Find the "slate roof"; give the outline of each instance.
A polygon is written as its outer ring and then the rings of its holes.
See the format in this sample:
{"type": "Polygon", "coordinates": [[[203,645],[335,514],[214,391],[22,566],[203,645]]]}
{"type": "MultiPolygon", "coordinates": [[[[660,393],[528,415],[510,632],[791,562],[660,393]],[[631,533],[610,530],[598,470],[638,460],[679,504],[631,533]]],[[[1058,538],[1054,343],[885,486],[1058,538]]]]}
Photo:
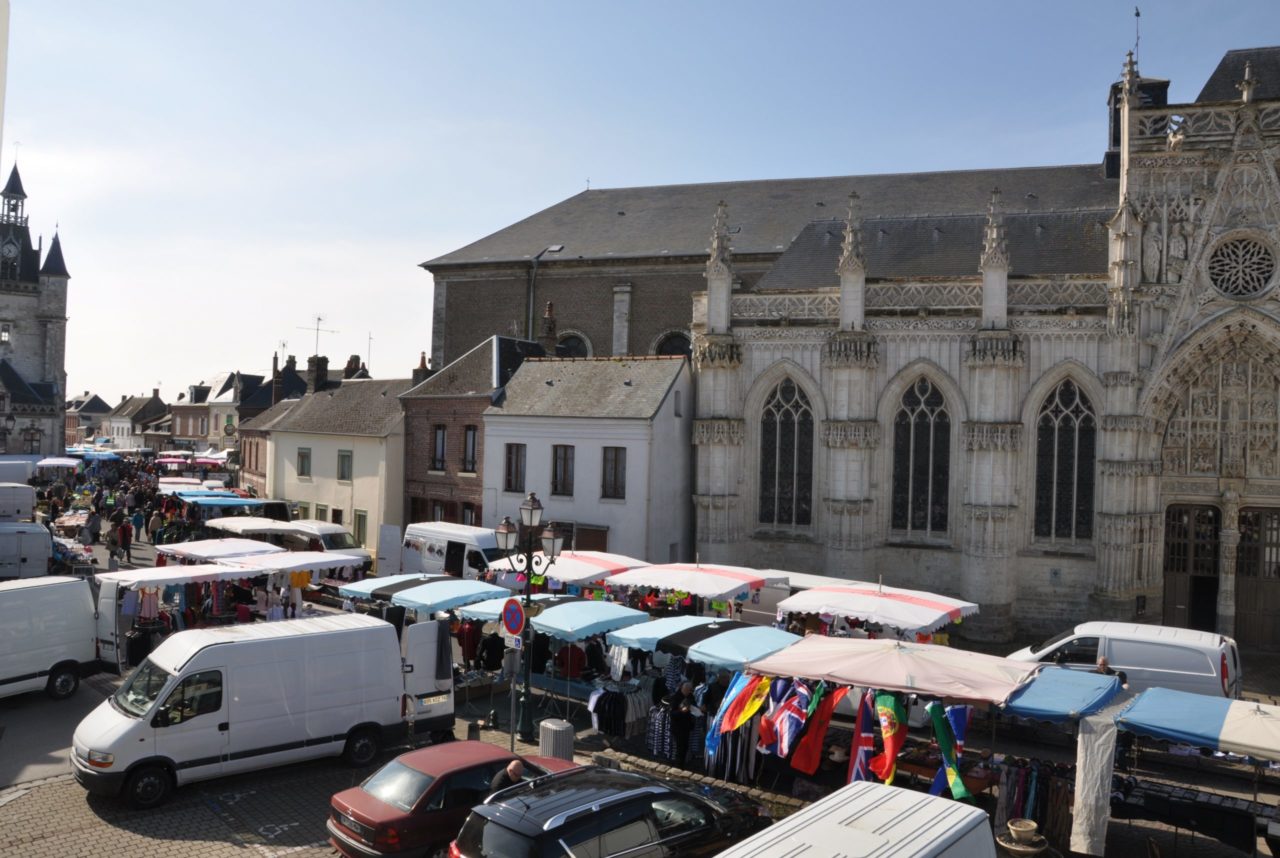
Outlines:
{"type": "Polygon", "coordinates": [[[11,363],[6,359],[1,359],[0,364],[0,382],[8,393],[11,401],[14,405],[28,405],[37,406],[52,405],[56,402],[49,397],[50,385],[33,385],[28,383],[11,363]]]}
{"type": "Polygon", "coordinates": [[[27,195],[25,193],[16,163],[15,162],[3,191],[0,191],[1,196],[25,199],[27,195]]]}
{"type": "Polygon", "coordinates": [[[65,263],[61,246],[59,235],[55,232],[44,263],[39,272],[41,275],[54,276],[69,278],[70,276],[65,263]]]}
{"type": "Polygon", "coordinates": [[[1235,85],[1243,79],[1245,62],[1252,64],[1252,76],[1257,82],[1253,97],[1255,101],[1280,100],[1280,46],[1232,50],[1224,55],[1197,97],[1196,102],[1241,101],[1241,93],[1235,85]]]}
{"type": "Polygon", "coordinates": [[[152,396],[136,396],[127,398],[112,409],[109,416],[113,417],[133,419],[155,400],[163,409],[163,403],[152,396]]]}
{"type": "Polygon", "coordinates": [[[486,408],[485,415],[651,419],[656,413],[685,366],[684,357],[650,357],[646,358],[532,358],[525,361],[506,386],[502,404],[486,408]]]}
{"type": "Polygon", "coordinates": [[[249,431],[269,431],[273,429],[276,423],[285,417],[291,409],[301,402],[300,395],[290,398],[285,398],[261,413],[241,422],[239,428],[240,432],[249,431]]]}
{"type": "MultiPolygon", "coordinates": [[[[287,366],[281,368],[281,400],[300,397],[306,393],[307,387],[305,378],[294,369],[287,366]]],[[[240,403],[241,407],[251,410],[257,408],[267,408],[271,406],[272,388],[272,381],[270,377],[264,377],[256,387],[246,396],[242,396],[240,403]]]]}
{"type": "MultiPolygon", "coordinates": [[[[903,219],[876,219],[862,222],[862,241],[869,279],[978,276],[986,215],[903,219]]],[[[1102,209],[1092,211],[1004,216],[1012,276],[1075,274],[1108,274],[1108,235],[1106,223],[1114,212],[1102,209]]],[[[809,223],[755,286],[756,290],[807,289],[839,286],[836,270],[845,231],[844,221],[828,220],[809,223]]]]}
{"type": "Polygon", "coordinates": [[[417,398],[489,395],[506,384],[526,358],[546,356],[545,349],[537,342],[501,336],[494,336],[485,340],[404,394],[401,398],[417,398]]]}
{"type": "Polygon", "coordinates": [[[245,428],[287,432],[384,437],[394,430],[403,413],[398,397],[411,387],[411,379],[369,380],[349,379],[336,388],[306,395],[277,417],[272,417],[284,402],[277,405],[245,424],[245,428]]]}
{"type": "Polygon", "coordinates": [[[1118,180],[1103,178],[1101,163],[1086,165],[769,180],[593,190],[582,192],[478,241],[422,264],[431,271],[469,264],[528,262],[547,245],[564,244],[562,251],[541,256],[544,266],[562,260],[681,256],[706,257],[717,202],[727,201],[733,253],[781,253],[810,221],[825,217],[843,217],[849,192],[858,191],[863,217],[895,218],[985,213],[993,186],[1001,187],[1007,211],[1052,212],[1117,208],[1118,180]]]}
{"type": "Polygon", "coordinates": [[[73,396],[66,404],[66,411],[74,413],[100,413],[105,414],[110,412],[111,406],[97,394],[87,392],[83,395],[73,396]]]}

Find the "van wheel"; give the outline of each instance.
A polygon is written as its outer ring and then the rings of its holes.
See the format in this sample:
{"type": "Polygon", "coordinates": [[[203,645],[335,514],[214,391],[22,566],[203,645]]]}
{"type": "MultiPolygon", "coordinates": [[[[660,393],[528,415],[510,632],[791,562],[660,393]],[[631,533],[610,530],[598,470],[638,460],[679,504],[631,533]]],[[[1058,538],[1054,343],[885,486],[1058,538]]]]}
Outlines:
{"type": "Polygon", "coordinates": [[[75,693],[79,684],[79,675],[76,666],[62,665],[52,671],[47,682],[46,689],[48,696],[56,700],[66,699],[75,693]]]}
{"type": "Polygon", "coordinates": [[[373,762],[380,750],[380,742],[377,732],[370,728],[362,728],[351,733],[348,737],[342,755],[344,762],[348,765],[354,767],[361,767],[366,766],[373,762]]]}
{"type": "Polygon", "coordinates": [[[173,787],[173,783],[168,771],[159,766],[142,766],[132,773],[127,782],[125,794],[126,799],[131,806],[138,809],[148,809],[158,806],[166,801],[173,787]]]}

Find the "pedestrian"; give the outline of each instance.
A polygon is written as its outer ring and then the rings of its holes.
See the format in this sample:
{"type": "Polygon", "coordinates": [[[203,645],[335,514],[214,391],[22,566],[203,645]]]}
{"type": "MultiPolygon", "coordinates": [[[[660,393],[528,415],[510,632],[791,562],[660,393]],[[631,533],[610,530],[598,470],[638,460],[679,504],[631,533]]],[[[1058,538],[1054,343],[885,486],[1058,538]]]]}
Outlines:
{"type": "Polygon", "coordinates": [[[152,514],[147,526],[147,531],[148,539],[154,544],[157,538],[157,534],[162,530],[165,524],[165,519],[158,507],[152,514]]]}
{"type": "Polygon", "coordinates": [[[130,521],[127,519],[122,521],[118,528],[119,540],[121,548],[127,562],[132,563],[131,551],[133,531],[130,521]]]}
{"type": "Polygon", "coordinates": [[[140,506],[136,507],[130,520],[135,538],[141,540],[145,530],[145,516],[140,506]]]}
{"type": "Polygon", "coordinates": [[[523,778],[524,766],[521,760],[515,759],[493,777],[490,784],[490,795],[499,791],[521,783],[523,778]]]}
{"type": "Polygon", "coordinates": [[[689,750],[690,740],[696,717],[700,713],[695,704],[692,683],[685,680],[676,691],[666,697],[663,703],[670,713],[670,730],[675,747],[675,764],[684,768],[689,750]]]}
{"type": "Polygon", "coordinates": [[[100,538],[102,526],[102,520],[95,507],[90,513],[86,522],[86,527],[90,538],[91,544],[97,544],[100,538]]]}

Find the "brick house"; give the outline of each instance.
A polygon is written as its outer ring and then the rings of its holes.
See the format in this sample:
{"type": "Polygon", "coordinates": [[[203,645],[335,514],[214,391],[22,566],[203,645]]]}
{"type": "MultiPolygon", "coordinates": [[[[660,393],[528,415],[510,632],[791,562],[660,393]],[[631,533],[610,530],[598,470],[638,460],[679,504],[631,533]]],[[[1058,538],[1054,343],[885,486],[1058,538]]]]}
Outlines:
{"type": "Polygon", "coordinates": [[[405,506],[407,522],[439,520],[480,526],[484,502],[481,475],[483,471],[483,413],[497,398],[526,357],[545,356],[545,350],[536,342],[493,335],[444,368],[430,375],[424,357],[414,376],[415,386],[400,397],[405,416],[405,506]]]}

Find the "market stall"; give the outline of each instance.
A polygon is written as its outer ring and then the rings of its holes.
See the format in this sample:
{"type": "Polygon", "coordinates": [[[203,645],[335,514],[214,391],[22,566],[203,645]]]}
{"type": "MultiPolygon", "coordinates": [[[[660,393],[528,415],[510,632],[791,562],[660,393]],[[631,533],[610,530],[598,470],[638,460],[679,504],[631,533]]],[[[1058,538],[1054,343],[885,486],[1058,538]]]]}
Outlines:
{"type": "Polygon", "coordinates": [[[652,565],[612,575],[608,582],[610,588],[637,588],[684,594],[709,600],[745,600],[752,592],[771,584],[784,582],[786,577],[775,573],[769,574],[745,567],[677,563],[652,565]]]}
{"type": "Polygon", "coordinates": [[[779,602],[778,612],[835,616],[893,628],[905,633],[926,634],[937,631],[979,611],[977,604],[927,592],[882,586],[877,584],[851,581],[838,585],[823,585],[805,589],[779,602]]]}
{"type": "Polygon", "coordinates": [[[611,631],[606,636],[607,643],[611,646],[618,646],[650,652],[656,651],[658,642],[666,636],[693,627],[714,623],[716,618],[690,615],[680,615],[656,619],[649,622],[611,631]]]}
{"type": "MultiPolygon", "coordinates": [[[[545,568],[543,585],[553,591],[597,583],[618,573],[649,565],[644,561],[623,555],[594,551],[564,551],[555,557],[554,563],[544,567],[541,551],[535,553],[535,568],[545,568]]],[[[511,557],[492,562],[488,570],[493,582],[512,590],[524,591],[524,574],[517,570],[511,557]]]]}
{"type": "Polygon", "coordinates": [[[722,633],[694,643],[689,646],[686,659],[712,668],[734,671],[742,670],[746,663],[763,659],[800,641],[800,636],[769,627],[757,626],[747,626],[743,628],[726,629],[722,633]]]}
{"type": "MultiPolygon", "coordinates": [[[[208,528],[221,531],[241,537],[261,536],[265,537],[280,536],[296,532],[293,526],[288,523],[260,516],[227,516],[208,520],[204,525],[208,528]]],[[[230,492],[225,496],[233,496],[230,492]]],[[[187,493],[182,493],[185,498],[187,493]]]]}
{"type": "Polygon", "coordinates": [[[421,616],[440,611],[446,611],[489,599],[510,595],[509,591],[497,586],[479,581],[451,577],[430,581],[393,593],[391,597],[392,604],[415,610],[421,616]]]}
{"type": "Polygon", "coordinates": [[[162,558],[171,558],[181,563],[203,563],[238,557],[265,554],[286,553],[284,549],[259,540],[240,538],[221,538],[160,545],[156,545],[157,566],[163,565],[162,558]]]}
{"type": "Polygon", "coordinates": [[[441,580],[447,576],[408,573],[381,577],[372,577],[344,584],[339,589],[339,595],[345,598],[368,600],[385,600],[401,589],[408,589],[433,580],[441,580]]]}

